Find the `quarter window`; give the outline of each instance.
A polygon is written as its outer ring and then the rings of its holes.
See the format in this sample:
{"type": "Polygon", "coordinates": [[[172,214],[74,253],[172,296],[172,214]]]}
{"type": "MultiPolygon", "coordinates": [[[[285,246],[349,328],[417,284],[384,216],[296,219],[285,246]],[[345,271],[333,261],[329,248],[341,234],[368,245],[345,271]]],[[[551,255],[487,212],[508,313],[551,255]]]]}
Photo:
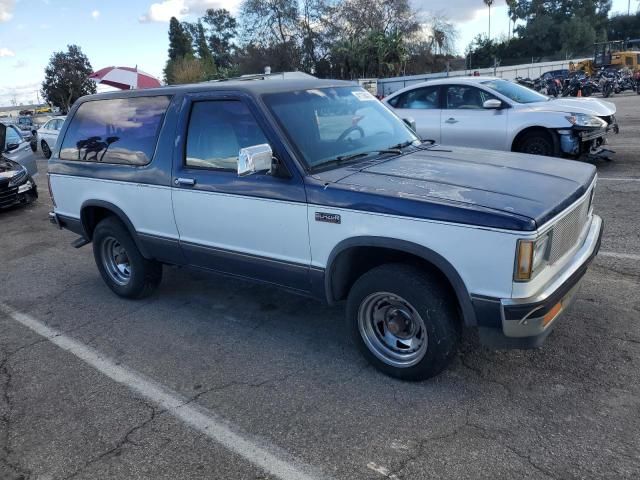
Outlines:
{"type": "Polygon", "coordinates": [[[439,98],[440,86],[436,85],[436,86],[418,88],[406,92],[397,96],[389,102],[394,108],[403,109],[440,109],[440,103],[439,98]]]}
{"type": "Polygon", "coordinates": [[[268,143],[266,137],[252,114],[243,102],[235,100],[215,100],[211,101],[198,101],[193,104],[190,117],[186,143],[186,154],[185,163],[186,167],[226,170],[237,170],[238,155],[240,149],[250,146],[268,143]]]}
{"type": "MultiPolygon", "coordinates": [[[[136,97],[89,101],[82,104],[77,110],[65,135],[60,153],[60,159],[68,160],[136,165],[145,165],[151,162],[164,116],[170,102],[170,96],[153,96],[151,97],[136,97]]],[[[59,129],[55,123],[49,125],[49,129],[59,129]]]]}

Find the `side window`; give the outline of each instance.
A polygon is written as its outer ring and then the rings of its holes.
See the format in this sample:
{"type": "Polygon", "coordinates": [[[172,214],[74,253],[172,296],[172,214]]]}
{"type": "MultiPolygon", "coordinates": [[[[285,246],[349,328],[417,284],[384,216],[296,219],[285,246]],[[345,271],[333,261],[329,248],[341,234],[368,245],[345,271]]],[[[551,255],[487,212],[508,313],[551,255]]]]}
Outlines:
{"type": "Polygon", "coordinates": [[[268,143],[266,137],[257,123],[254,117],[243,102],[235,100],[215,100],[211,101],[199,101],[194,103],[191,110],[186,142],[185,163],[186,167],[228,170],[236,170],[239,150],[245,147],[261,144],[268,143]]]}
{"type": "Polygon", "coordinates": [[[63,124],[63,120],[61,119],[56,119],[53,124],[51,128],[53,129],[51,130],[59,131],[61,128],[63,124]]]}
{"type": "Polygon", "coordinates": [[[439,98],[440,86],[435,84],[434,86],[418,88],[406,92],[393,99],[391,104],[394,108],[405,109],[440,109],[440,103],[439,98]]]}
{"type": "MultiPolygon", "coordinates": [[[[89,101],[82,104],[77,110],[65,135],[60,153],[60,159],[67,160],[135,165],[145,165],[151,162],[164,116],[170,102],[170,96],[154,96],[152,97],[136,97],[89,101]]],[[[48,126],[53,129],[55,124],[48,126]]]]}
{"type": "Polygon", "coordinates": [[[47,122],[40,128],[47,130],[48,130],[52,129],[53,123],[55,121],[51,120],[47,122]]]}
{"type": "Polygon", "coordinates": [[[18,144],[22,142],[22,137],[18,132],[13,126],[9,126],[6,130],[6,134],[5,149],[10,144],[18,144]]]}
{"type": "Polygon", "coordinates": [[[446,109],[483,109],[483,104],[486,100],[498,98],[476,87],[463,85],[456,85],[454,86],[448,86],[446,92],[446,109]]]}

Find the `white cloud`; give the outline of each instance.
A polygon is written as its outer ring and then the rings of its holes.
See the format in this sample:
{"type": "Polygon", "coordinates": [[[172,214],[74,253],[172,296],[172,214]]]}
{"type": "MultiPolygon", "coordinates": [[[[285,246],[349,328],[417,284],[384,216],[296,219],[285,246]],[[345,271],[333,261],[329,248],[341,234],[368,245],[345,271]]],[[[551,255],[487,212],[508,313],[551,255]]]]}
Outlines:
{"type": "Polygon", "coordinates": [[[175,17],[179,19],[191,14],[201,14],[210,8],[218,9],[219,8],[225,8],[232,12],[236,11],[241,0],[161,0],[163,1],[151,4],[146,14],[139,17],[140,23],[153,22],[169,22],[171,17],[175,17]]]}
{"type": "Polygon", "coordinates": [[[15,56],[15,53],[11,50],[5,47],[0,47],[0,57],[11,57],[15,56]]]}
{"type": "Polygon", "coordinates": [[[28,65],[26,61],[22,60],[17,60],[13,67],[16,69],[19,69],[24,68],[28,65]]]}
{"type": "Polygon", "coordinates": [[[91,17],[94,19],[98,19],[98,18],[100,15],[100,11],[98,10],[93,10],[91,13],[91,17]]]}
{"type": "Polygon", "coordinates": [[[13,11],[15,4],[15,0],[0,0],[0,22],[6,22],[10,20],[13,16],[13,11]]]}

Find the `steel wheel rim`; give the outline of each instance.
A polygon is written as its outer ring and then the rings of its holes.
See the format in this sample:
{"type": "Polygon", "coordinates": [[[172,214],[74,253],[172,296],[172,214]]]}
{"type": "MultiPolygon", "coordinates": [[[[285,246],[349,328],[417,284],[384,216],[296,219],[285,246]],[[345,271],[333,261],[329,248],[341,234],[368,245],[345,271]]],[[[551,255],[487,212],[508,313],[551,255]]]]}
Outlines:
{"type": "Polygon", "coordinates": [[[131,267],[129,258],[127,252],[116,238],[109,236],[103,240],[101,247],[101,255],[103,264],[107,273],[113,281],[119,285],[123,286],[129,283],[131,275],[131,267]]]}
{"type": "Polygon", "coordinates": [[[424,321],[414,307],[402,297],[388,292],[377,292],[368,296],[361,302],[358,312],[358,326],[361,337],[368,348],[378,359],[393,367],[406,368],[417,364],[424,358],[428,347],[428,335],[424,321]]]}

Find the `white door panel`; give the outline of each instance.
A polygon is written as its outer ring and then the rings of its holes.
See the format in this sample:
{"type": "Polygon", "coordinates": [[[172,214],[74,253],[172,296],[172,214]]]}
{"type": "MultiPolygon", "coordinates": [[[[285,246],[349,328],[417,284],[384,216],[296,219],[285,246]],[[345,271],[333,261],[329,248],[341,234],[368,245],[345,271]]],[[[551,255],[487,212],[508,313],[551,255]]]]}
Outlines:
{"type": "Polygon", "coordinates": [[[507,150],[507,134],[508,110],[495,110],[491,109],[471,110],[451,109],[442,111],[441,122],[441,144],[499,150],[507,150]]]}
{"type": "Polygon", "coordinates": [[[174,212],[181,241],[286,261],[301,264],[309,264],[309,250],[307,224],[307,206],[302,203],[286,202],[260,198],[182,189],[175,189],[173,193],[174,212]]]}
{"type": "Polygon", "coordinates": [[[440,124],[441,112],[439,109],[396,109],[396,113],[402,118],[414,118],[416,125],[416,129],[419,137],[424,140],[434,140],[436,143],[440,143],[441,137],[441,128],[440,124]]]}

